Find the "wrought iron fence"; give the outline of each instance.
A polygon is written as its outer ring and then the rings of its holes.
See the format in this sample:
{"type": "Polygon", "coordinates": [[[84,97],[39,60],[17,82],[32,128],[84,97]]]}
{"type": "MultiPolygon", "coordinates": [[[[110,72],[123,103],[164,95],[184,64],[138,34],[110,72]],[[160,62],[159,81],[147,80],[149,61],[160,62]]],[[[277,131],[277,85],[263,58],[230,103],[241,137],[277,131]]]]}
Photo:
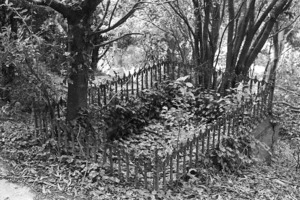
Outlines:
{"type": "MultiPolygon", "coordinates": [[[[270,113],[269,106],[272,102],[272,85],[255,79],[248,78],[241,81],[242,85],[242,90],[247,90],[255,94],[255,98],[249,99],[242,97],[241,104],[234,110],[224,115],[204,130],[199,129],[185,144],[181,144],[179,148],[164,157],[160,157],[156,150],[154,154],[148,158],[134,157],[132,153],[128,152],[124,149],[117,147],[102,140],[100,134],[94,134],[86,128],[71,128],[62,120],[49,120],[48,112],[36,112],[35,117],[36,135],[42,135],[46,141],[50,138],[55,139],[56,143],[57,154],[61,155],[66,151],[93,161],[100,164],[107,169],[107,173],[133,185],[151,190],[165,190],[183,175],[186,171],[186,167],[197,167],[206,154],[217,146],[224,135],[240,134],[243,130],[239,124],[240,117],[247,126],[253,128],[270,113]]],[[[164,80],[168,73],[164,74],[162,69],[170,70],[174,77],[180,77],[182,74],[175,74],[176,68],[171,69],[168,63],[161,63],[152,68],[147,68],[125,77],[91,90],[96,91],[97,96],[90,95],[90,103],[106,104],[108,98],[111,98],[112,94],[117,92],[125,86],[125,92],[121,92],[124,99],[128,98],[129,92],[133,95],[138,95],[139,91],[149,86],[153,86],[154,81],[160,80],[164,80]],[[113,93],[110,91],[115,85],[113,93]],[[130,84],[132,90],[128,90],[130,84]],[[97,91],[103,92],[102,94],[97,91]]],[[[195,84],[201,84],[201,79],[193,78],[192,81],[195,84]]]]}
{"type": "Polygon", "coordinates": [[[113,81],[108,81],[104,84],[99,85],[95,86],[89,88],[88,97],[88,104],[95,104],[101,106],[107,105],[118,94],[121,100],[128,100],[130,96],[138,96],[142,90],[152,88],[156,85],[167,79],[175,80],[180,77],[189,75],[190,79],[189,81],[195,85],[195,86],[204,85],[205,76],[209,76],[208,89],[217,89],[217,80],[222,74],[221,70],[217,71],[213,70],[206,70],[205,73],[196,70],[195,66],[188,64],[179,63],[175,62],[163,61],[144,68],[140,68],[132,74],[128,74],[127,76],[123,75],[123,77],[115,77],[113,81]]]}

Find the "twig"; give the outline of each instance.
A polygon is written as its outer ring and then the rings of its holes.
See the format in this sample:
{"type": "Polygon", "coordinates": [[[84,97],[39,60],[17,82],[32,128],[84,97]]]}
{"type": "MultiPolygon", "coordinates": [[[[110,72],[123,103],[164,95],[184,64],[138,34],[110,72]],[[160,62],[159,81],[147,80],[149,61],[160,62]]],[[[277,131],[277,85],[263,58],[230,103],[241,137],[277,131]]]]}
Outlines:
{"type": "Polygon", "coordinates": [[[86,161],[86,163],[85,172],[82,179],[81,185],[83,185],[85,181],[88,169],[87,170],[88,166],[88,161],[86,161]]]}
{"type": "Polygon", "coordinates": [[[82,144],[81,144],[79,139],[79,135],[81,131],[81,126],[79,126],[79,128],[78,133],[76,138],[78,143],[80,147],[80,151],[84,154],[83,148],[82,144]]]}
{"type": "Polygon", "coordinates": [[[276,104],[282,104],[288,106],[292,109],[292,111],[296,112],[300,112],[300,107],[297,107],[290,104],[286,102],[282,101],[277,101],[273,103],[276,104]]]}
{"type": "Polygon", "coordinates": [[[300,94],[296,92],[285,88],[280,86],[274,86],[277,88],[285,91],[293,94],[300,97],[300,94]]]}
{"type": "Polygon", "coordinates": [[[127,33],[129,34],[125,34],[120,37],[116,38],[106,42],[99,44],[93,44],[95,48],[96,47],[102,47],[110,44],[114,42],[124,38],[125,37],[133,35],[144,35],[140,33],[127,33]]]}
{"type": "Polygon", "coordinates": [[[142,129],[142,131],[143,131],[154,134],[158,136],[161,136],[156,132],[145,129],[142,129]]]}

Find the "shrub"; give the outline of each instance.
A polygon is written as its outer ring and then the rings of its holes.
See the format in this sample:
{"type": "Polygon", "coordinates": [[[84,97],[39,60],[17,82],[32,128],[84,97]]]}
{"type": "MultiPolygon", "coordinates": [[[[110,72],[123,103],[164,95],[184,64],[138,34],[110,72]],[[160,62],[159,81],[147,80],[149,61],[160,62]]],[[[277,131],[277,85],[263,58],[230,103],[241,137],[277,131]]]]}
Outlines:
{"type": "Polygon", "coordinates": [[[214,166],[219,170],[220,170],[231,173],[237,172],[240,169],[245,168],[250,164],[252,163],[251,156],[252,151],[251,146],[251,138],[248,134],[238,135],[224,136],[224,137],[215,149],[211,151],[209,156],[208,156],[214,166]]]}

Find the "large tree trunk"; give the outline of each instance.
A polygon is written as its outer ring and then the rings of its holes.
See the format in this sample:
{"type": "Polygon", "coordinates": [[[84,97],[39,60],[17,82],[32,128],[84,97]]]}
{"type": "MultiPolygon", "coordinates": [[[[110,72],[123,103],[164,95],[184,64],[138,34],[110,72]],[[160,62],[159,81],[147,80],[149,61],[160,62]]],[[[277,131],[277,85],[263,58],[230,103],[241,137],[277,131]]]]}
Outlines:
{"type": "Polygon", "coordinates": [[[88,29],[89,31],[89,26],[88,21],[82,20],[76,20],[76,23],[69,23],[69,31],[68,36],[71,40],[70,39],[69,47],[70,53],[74,60],[71,66],[70,80],[68,84],[68,90],[67,113],[67,122],[76,118],[80,109],[84,109],[87,108],[87,101],[88,87],[89,73],[88,75],[90,64],[91,64],[85,55],[91,55],[93,48],[90,44],[85,41],[86,36],[85,34],[88,29]]]}
{"type": "MultiPolygon", "coordinates": [[[[1,90],[0,99],[4,101],[5,102],[10,102],[10,90],[8,86],[14,81],[15,73],[15,65],[4,58],[1,58],[5,60],[1,63],[1,69],[2,79],[0,85],[2,87],[1,90]]],[[[7,7],[3,5],[0,10],[0,26],[1,32],[5,28],[10,26],[11,28],[11,32],[10,37],[11,41],[15,40],[17,39],[18,27],[18,17],[17,19],[15,13],[12,13],[7,7]]],[[[4,4],[4,1],[0,1],[0,4],[4,4]]]]}
{"type": "Polygon", "coordinates": [[[71,80],[68,84],[68,92],[67,111],[67,120],[69,121],[75,119],[80,109],[83,109],[87,107],[87,101],[88,81],[88,76],[87,69],[79,69],[81,70],[77,70],[77,72],[73,72],[70,77],[70,81],[71,80]]]}

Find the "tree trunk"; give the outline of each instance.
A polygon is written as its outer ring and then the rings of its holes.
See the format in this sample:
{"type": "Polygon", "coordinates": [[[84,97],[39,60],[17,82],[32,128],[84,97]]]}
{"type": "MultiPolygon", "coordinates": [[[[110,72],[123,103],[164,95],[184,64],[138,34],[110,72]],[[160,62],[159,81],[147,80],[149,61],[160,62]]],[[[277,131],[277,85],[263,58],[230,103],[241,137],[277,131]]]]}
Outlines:
{"type": "Polygon", "coordinates": [[[193,0],[194,13],[195,23],[195,30],[193,35],[194,39],[194,47],[193,51],[194,59],[196,66],[196,70],[198,74],[199,83],[205,88],[211,88],[213,79],[212,78],[214,71],[214,59],[216,51],[218,46],[219,32],[220,27],[222,18],[220,14],[221,8],[220,3],[213,4],[210,0],[205,0],[202,4],[201,1],[193,0]],[[204,7],[203,14],[201,11],[204,7]]]}
{"type": "MultiPolygon", "coordinates": [[[[0,84],[2,88],[1,89],[0,99],[1,99],[5,102],[10,102],[10,90],[7,86],[14,81],[15,73],[15,66],[13,63],[9,62],[10,63],[5,63],[5,62],[9,61],[4,58],[4,62],[1,63],[1,71],[3,78],[0,84]]],[[[9,26],[11,27],[11,31],[10,38],[12,42],[17,39],[18,25],[18,17],[17,19],[15,13],[10,12],[6,6],[2,6],[1,10],[0,11],[0,28],[4,30],[4,28],[9,26]]],[[[1,4],[4,4],[4,1],[0,1],[1,4]]]]}
{"type": "Polygon", "coordinates": [[[70,80],[68,84],[67,115],[67,122],[76,118],[80,109],[84,109],[87,108],[88,83],[89,77],[89,73],[88,75],[90,63],[86,55],[91,55],[93,48],[85,41],[86,35],[85,36],[86,30],[89,30],[89,26],[87,21],[79,20],[74,23],[69,23],[69,31],[68,36],[72,39],[69,44],[70,53],[74,60],[71,66],[70,80]]]}
{"type": "Polygon", "coordinates": [[[222,80],[222,86],[220,89],[221,93],[225,93],[224,91],[230,87],[234,87],[239,78],[248,76],[248,74],[250,67],[254,62],[257,56],[268,39],[273,28],[279,17],[284,11],[288,9],[291,4],[292,0],[272,0],[263,12],[259,16],[255,11],[256,1],[252,0],[247,3],[245,2],[241,3],[239,9],[235,11],[234,8],[234,4],[232,0],[230,0],[228,5],[229,19],[228,30],[227,47],[226,70],[225,75],[222,80]]]}
{"type": "Polygon", "coordinates": [[[88,76],[87,69],[81,69],[76,72],[73,72],[70,77],[71,81],[68,85],[68,91],[67,112],[67,122],[76,118],[79,111],[87,107],[87,103],[88,83],[88,76]]]}
{"type": "Polygon", "coordinates": [[[281,30],[281,27],[279,27],[279,22],[276,22],[274,29],[275,34],[273,36],[273,52],[272,54],[270,66],[266,68],[265,74],[264,81],[271,84],[271,90],[269,94],[270,95],[268,105],[268,110],[271,114],[272,112],[272,106],[273,96],[276,78],[276,71],[279,65],[282,55],[282,53],[284,49],[284,43],[287,35],[289,35],[284,31],[286,30],[281,30]]]}

